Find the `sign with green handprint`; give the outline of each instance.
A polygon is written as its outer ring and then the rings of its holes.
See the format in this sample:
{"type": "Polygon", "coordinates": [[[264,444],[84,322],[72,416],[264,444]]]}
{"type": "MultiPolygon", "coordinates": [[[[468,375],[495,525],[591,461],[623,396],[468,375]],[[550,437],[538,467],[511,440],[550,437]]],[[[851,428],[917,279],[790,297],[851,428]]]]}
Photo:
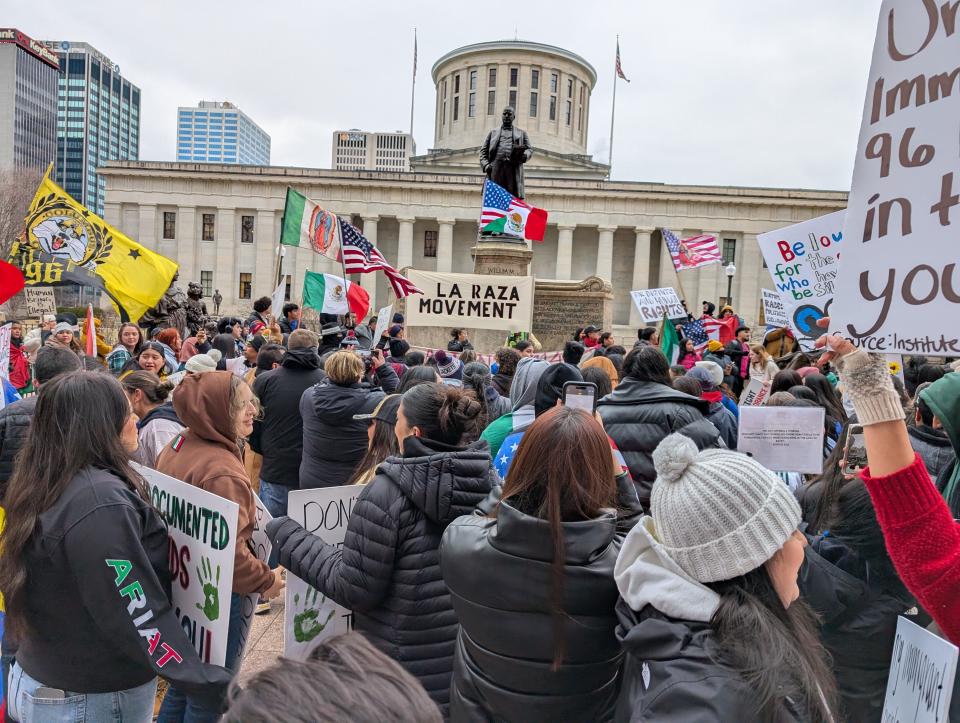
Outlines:
{"type": "Polygon", "coordinates": [[[167,523],[170,540],[170,568],[172,579],[172,603],[178,619],[202,660],[221,665],[225,662],[236,542],[235,538],[239,507],[233,502],[145,467],[138,466],[138,470],[148,483],[152,502],[167,523]]]}
{"type": "MultiPolygon", "coordinates": [[[[322,590],[318,591],[299,578],[287,572],[285,612],[284,657],[303,660],[313,648],[325,639],[352,629],[352,613],[327,597],[322,590]]],[[[357,498],[363,490],[362,486],[352,485],[339,487],[291,491],[288,500],[288,515],[330,545],[339,545],[343,543],[351,511],[357,498]]]]}

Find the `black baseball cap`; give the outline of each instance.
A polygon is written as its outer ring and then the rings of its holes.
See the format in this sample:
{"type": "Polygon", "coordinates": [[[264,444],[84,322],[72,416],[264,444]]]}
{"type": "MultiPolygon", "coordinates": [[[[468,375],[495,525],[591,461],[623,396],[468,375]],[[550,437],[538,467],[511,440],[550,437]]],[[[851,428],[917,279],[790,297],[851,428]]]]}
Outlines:
{"type": "Polygon", "coordinates": [[[401,400],[402,395],[396,394],[385,396],[375,408],[372,413],[366,414],[359,414],[353,415],[353,419],[357,421],[366,421],[371,422],[375,420],[381,421],[392,426],[396,424],[398,410],[401,400]]]}

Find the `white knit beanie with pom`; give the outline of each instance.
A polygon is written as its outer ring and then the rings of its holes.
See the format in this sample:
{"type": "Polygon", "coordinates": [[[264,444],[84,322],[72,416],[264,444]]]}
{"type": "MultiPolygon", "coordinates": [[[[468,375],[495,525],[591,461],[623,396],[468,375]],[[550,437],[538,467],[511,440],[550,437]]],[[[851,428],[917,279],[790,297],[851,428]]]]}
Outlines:
{"type": "Polygon", "coordinates": [[[671,559],[695,580],[703,583],[731,579],[755,570],[780,550],[797,529],[802,517],[799,504],[781,479],[748,456],[727,450],[711,449],[699,452],[694,442],[684,435],[675,433],[665,438],[653,452],[653,462],[658,475],[651,494],[651,511],[658,535],[671,559]]]}

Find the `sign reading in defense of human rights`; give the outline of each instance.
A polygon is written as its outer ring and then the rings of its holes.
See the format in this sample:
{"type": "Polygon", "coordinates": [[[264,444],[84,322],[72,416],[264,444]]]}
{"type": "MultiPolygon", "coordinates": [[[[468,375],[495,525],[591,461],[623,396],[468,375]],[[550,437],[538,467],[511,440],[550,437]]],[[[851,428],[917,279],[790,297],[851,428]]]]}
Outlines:
{"type": "Polygon", "coordinates": [[[648,323],[656,323],[662,321],[665,314],[668,319],[685,319],[687,314],[675,290],[671,287],[653,289],[635,290],[631,291],[631,297],[642,321],[648,323]]]}
{"type": "Polygon", "coordinates": [[[222,665],[225,661],[230,612],[237,525],[239,508],[236,503],[141,465],[135,465],[149,486],[151,501],[167,523],[170,542],[169,560],[172,579],[172,602],[176,616],[202,661],[222,665]]]}
{"type": "Polygon", "coordinates": [[[513,332],[529,331],[532,325],[534,279],[530,276],[496,276],[469,274],[438,273],[409,269],[407,279],[423,291],[423,295],[408,297],[407,302],[407,325],[412,326],[454,326],[475,329],[503,330],[513,332]]]}
{"type": "Polygon", "coordinates": [[[955,2],[936,0],[884,0],[881,7],[844,230],[844,250],[831,317],[831,331],[848,337],[857,345],[879,353],[951,355],[960,352],[960,326],[955,322],[960,311],[960,248],[960,173],[958,135],[960,112],[960,76],[958,72],[960,19],[955,2]]]}

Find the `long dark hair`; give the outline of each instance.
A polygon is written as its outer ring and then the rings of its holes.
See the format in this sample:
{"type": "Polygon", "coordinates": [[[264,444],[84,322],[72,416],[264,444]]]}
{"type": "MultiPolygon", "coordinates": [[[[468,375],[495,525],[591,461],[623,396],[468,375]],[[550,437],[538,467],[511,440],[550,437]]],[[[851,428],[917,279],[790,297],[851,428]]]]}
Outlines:
{"type": "Polygon", "coordinates": [[[839,396],[827,378],[820,374],[810,374],[804,378],[804,386],[809,389],[815,394],[817,402],[826,409],[827,415],[833,422],[837,422],[842,425],[847,422],[847,416],[844,410],[839,396]]]}
{"type": "Polygon", "coordinates": [[[849,429],[849,425],[844,425],[839,435],[838,440],[834,448],[825,460],[822,474],[812,480],[809,484],[815,484],[819,483],[820,487],[816,505],[812,517],[809,521],[809,531],[818,534],[827,529],[841,488],[845,480],[843,474],[841,465],[849,429]]]}
{"type": "Polygon", "coordinates": [[[452,446],[459,445],[465,432],[469,429],[480,412],[480,405],[472,396],[459,388],[437,383],[425,383],[414,387],[403,394],[401,407],[410,427],[419,427],[425,438],[452,446]]]}
{"type": "Polygon", "coordinates": [[[816,616],[802,600],[796,600],[786,609],[770,578],[766,566],[762,565],[747,574],[728,580],[706,584],[720,595],[720,603],[710,622],[716,642],[716,656],[721,663],[737,671],[756,694],[759,703],[758,718],[764,721],[781,720],[781,707],[787,698],[802,708],[802,720],[827,721],[837,720],[836,689],[828,657],[820,641],[816,616]]]}
{"type": "Polygon", "coordinates": [[[414,387],[420,384],[429,383],[436,383],[438,375],[434,366],[419,365],[408,368],[403,374],[400,380],[400,384],[397,390],[397,394],[402,394],[414,387]]]}
{"type": "Polygon", "coordinates": [[[36,529],[38,517],[58,501],[74,477],[83,470],[90,467],[106,471],[119,478],[140,496],[148,499],[144,482],[129,464],[129,454],[121,440],[121,432],[131,413],[130,406],[119,382],[113,376],[95,372],[77,371],[58,376],[41,387],[31,425],[24,444],[17,456],[4,498],[6,523],[0,537],[0,587],[5,597],[8,625],[17,637],[23,636],[30,628],[26,591],[29,573],[26,562],[26,550],[36,529]]]}
{"type": "Polygon", "coordinates": [[[659,348],[651,346],[645,346],[632,349],[624,360],[620,376],[621,380],[627,377],[643,382],[655,382],[671,387],[671,381],[669,373],[669,364],[664,354],[659,348]]]}
{"type": "Polygon", "coordinates": [[[615,471],[608,439],[599,423],[586,411],[560,406],[541,414],[525,432],[515,456],[501,497],[522,512],[548,521],[553,545],[551,601],[554,630],[554,655],[552,668],[555,672],[562,663],[566,648],[563,631],[566,614],[563,609],[565,551],[562,522],[595,519],[604,508],[613,508],[616,504],[615,471]]]}
{"type": "Polygon", "coordinates": [[[803,385],[803,381],[800,375],[794,369],[783,369],[774,376],[769,393],[772,394],[782,391],[788,391],[791,387],[803,385]]]}
{"type": "Polygon", "coordinates": [[[489,368],[481,362],[471,362],[463,367],[463,388],[471,393],[480,405],[481,410],[477,417],[474,427],[477,431],[477,438],[491,420],[489,407],[485,391],[492,385],[492,376],[489,368]]]}

